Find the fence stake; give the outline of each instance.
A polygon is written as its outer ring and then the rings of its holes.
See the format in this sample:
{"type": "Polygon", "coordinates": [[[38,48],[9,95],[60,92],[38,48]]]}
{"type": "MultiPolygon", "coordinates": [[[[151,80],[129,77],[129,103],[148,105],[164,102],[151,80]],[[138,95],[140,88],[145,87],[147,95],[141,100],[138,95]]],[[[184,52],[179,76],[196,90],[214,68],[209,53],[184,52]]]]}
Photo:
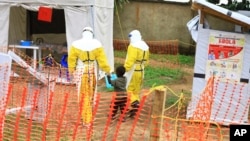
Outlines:
{"type": "Polygon", "coordinates": [[[164,87],[158,87],[154,92],[154,98],[152,106],[152,117],[157,117],[152,119],[150,125],[150,140],[153,141],[160,141],[162,134],[163,127],[161,126],[165,125],[163,123],[163,116],[161,116],[158,118],[157,116],[162,115],[164,115],[164,111],[166,98],[166,90],[168,90],[164,87]]]}

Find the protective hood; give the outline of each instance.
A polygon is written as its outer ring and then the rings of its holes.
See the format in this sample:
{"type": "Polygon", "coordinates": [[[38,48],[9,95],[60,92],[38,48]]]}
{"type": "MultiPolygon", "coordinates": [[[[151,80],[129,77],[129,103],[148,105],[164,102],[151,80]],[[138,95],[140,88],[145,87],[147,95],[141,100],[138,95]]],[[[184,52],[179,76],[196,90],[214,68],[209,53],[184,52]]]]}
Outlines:
{"type": "Polygon", "coordinates": [[[135,43],[142,40],[142,38],[140,32],[138,30],[134,30],[130,32],[129,35],[131,45],[133,43],[135,43]]]}
{"type": "Polygon", "coordinates": [[[90,27],[85,27],[83,30],[82,34],[82,38],[85,39],[89,40],[87,39],[93,39],[93,35],[94,37],[93,33],[93,29],[90,27]]]}
{"type": "Polygon", "coordinates": [[[141,34],[138,30],[134,30],[130,32],[129,36],[130,40],[130,44],[135,47],[138,48],[139,48],[143,50],[148,50],[149,48],[147,44],[142,40],[141,34]]]}

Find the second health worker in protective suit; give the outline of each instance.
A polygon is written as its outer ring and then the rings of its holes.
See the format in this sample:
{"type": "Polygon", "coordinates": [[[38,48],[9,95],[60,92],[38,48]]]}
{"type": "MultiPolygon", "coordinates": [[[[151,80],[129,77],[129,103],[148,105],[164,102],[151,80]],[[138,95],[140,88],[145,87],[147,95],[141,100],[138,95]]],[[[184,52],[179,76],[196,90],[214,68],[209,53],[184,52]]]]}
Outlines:
{"type": "Polygon", "coordinates": [[[127,91],[131,96],[131,107],[133,108],[129,113],[131,117],[134,117],[138,109],[140,100],[140,92],[142,87],[144,76],[144,68],[146,64],[147,66],[149,59],[149,48],[147,44],[142,39],[140,32],[137,30],[133,30],[129,35],[130,43],[128,47],[126,59],[124,65],[126,69],[127,85],[127,91]]]}

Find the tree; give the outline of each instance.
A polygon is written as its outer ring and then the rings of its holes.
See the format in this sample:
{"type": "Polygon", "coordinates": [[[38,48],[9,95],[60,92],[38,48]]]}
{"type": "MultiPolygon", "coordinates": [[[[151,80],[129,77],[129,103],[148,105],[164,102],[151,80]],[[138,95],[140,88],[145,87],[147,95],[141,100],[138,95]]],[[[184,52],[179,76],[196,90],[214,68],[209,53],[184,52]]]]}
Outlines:
{"type": "Polygon", "coordinates": [[[115,14],[118,14],[118,9],[123,7],[126,3],[129,3],[129,0],[114,0],[114,4],[115,14]]]}
{"type": "Polygon", "coordinates": [[[215,4],[219,4],[220,2],[220,0],[206,0],[209,2],[215,4]]]}
{"type": "MultiPolygon", "coordinates": [[[[218,6],[220,6],[233,11],[244,10],[250,11],[250,2],[249,2],[250,0],[243,0],[240,2],[237,1],[239,0],[228,0],[228,3],[226,4],[222,4],[218,6]]],[[[215,4],[219,4],[220,2],[220,0],[206,0],[209,2],[215,4]]]]}
{"type": "Polygon", "coordinates": [[[120,6],[118,7],[122,8],[124,4],[129,3],[129,0],[115,0],[115,5],[120,6]]]}

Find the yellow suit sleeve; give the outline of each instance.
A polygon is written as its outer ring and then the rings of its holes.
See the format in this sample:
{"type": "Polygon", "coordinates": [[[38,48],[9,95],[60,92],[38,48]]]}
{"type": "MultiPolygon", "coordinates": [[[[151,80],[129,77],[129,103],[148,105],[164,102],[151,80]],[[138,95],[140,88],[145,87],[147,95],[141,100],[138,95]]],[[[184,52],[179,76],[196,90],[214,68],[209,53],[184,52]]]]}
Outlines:
{"type": "Polygon", "coordinates": [[[101,70],[107,73],[108,73],[112,70],[111,69],[107,61],[107,57],[104,51],[104,49],[105,48],[101,47],[99,48],[98,48],[94,50],[94,54],[96,54],[96,59],[98,62],[99,68],[100,66],[101,70]]]}
{"type": "Polygon", "coordinates": [[[149,63],[149,58],[150,52],[148,51],[146,51],[145,59],[147,60],[145,63],[145,65],[146,67],[149,63]]]}
{"type": "Polygon", "coordinates": [[[71,45],[68,55],[68,69],[70,73],[73,73],[75,70],[77,61],[78,55],[79,50],[72,46],[71,45]]]}
{"type": "Polygon", "coordinates": [[[134,64],[136,60],[137,55],[136,52],[137,54],[136,48],[130,45],[128,47],[126,59],[124,65],[125,69],[126,67],[126,72],[129,71],[130,71],[134,64]]]}

